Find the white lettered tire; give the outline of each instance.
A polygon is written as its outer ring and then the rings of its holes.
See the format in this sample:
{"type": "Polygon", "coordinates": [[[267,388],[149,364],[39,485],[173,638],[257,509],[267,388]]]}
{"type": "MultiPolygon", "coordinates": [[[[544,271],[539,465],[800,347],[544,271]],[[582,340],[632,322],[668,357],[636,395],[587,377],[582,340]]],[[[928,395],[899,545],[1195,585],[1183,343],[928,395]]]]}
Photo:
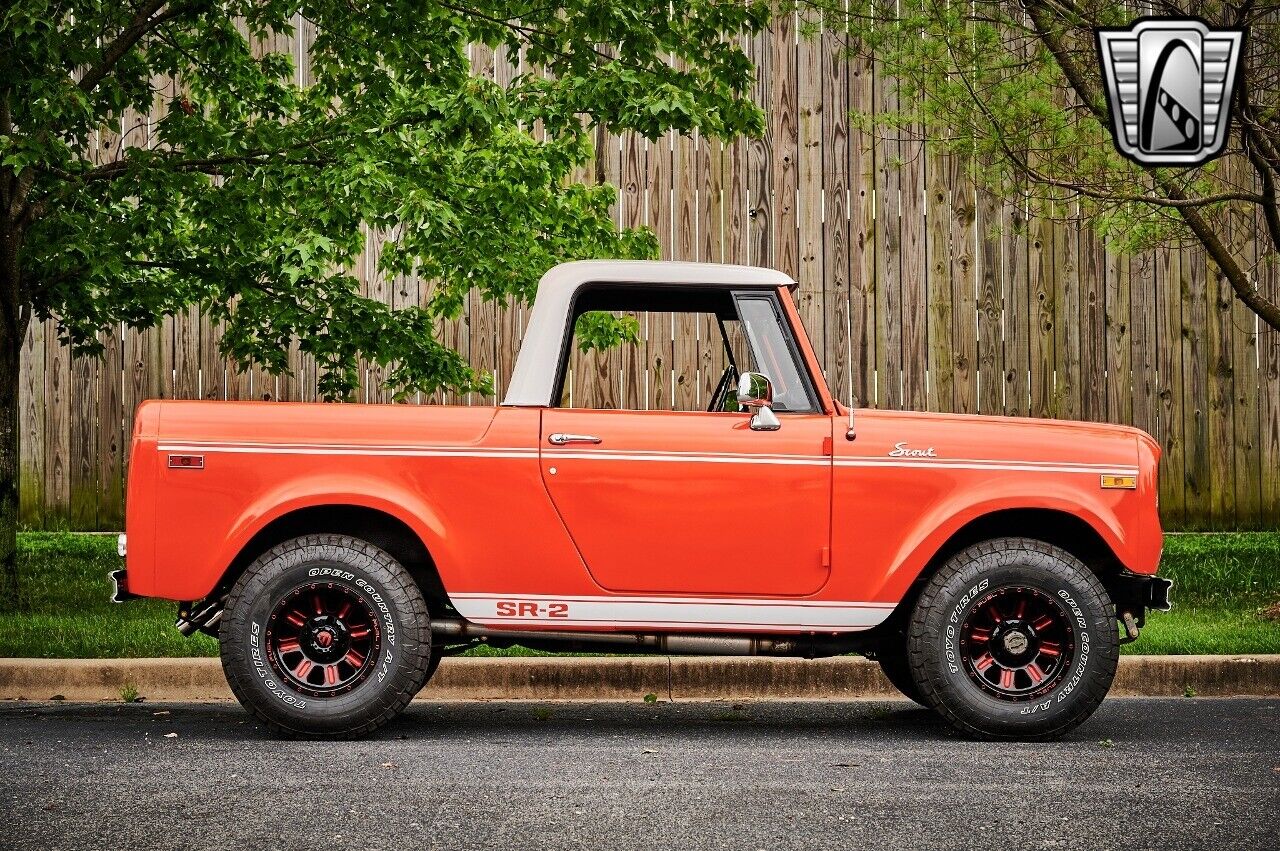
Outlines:
{"type": "Polygon", "coordinates": [[[928,581],[916,604],[907,631],[908,661],[926,702],[963,733],[977,737],[1007,739],[1045,739],[1060,736],[1086,720],[1106,696],[1117,668],[1119,645],[1114,606],[1101,582],[1086,565],[1065,551],[1041,541],[1022,538],[1002,538],[978,543],[956,554],[928,581]]]}
{"type": "Polygon", "coordinates": [[[219,632],[223,670],[234,695],[249,711],[275,731],[290,735],[325,737],[354,737],[370,733],[400,713],[426,681],[431,659],[430,622],[423,594],[407,571],[386,552],[367,542],[341,535],[308,535],[281,543],[261,555],[242,574],[231,590],[219,632]]]}

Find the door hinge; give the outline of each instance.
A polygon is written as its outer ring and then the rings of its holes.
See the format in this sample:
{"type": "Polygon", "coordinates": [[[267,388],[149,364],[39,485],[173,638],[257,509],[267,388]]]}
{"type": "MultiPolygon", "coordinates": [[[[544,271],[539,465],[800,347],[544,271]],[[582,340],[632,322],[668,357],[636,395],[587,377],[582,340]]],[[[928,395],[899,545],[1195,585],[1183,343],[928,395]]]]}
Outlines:
{"type": "Polygon", "coordinates": [[[824,568],[831,568],[831,556],[829,547],[825,546],[821,548],[821,566],[824,568]]]}
{"type": "Polygon", "coordinates": [[[822,455],[825,457],[829,457],[833,455],[833,438],[829,436],[823,438],[822,447],[822,455]]]}

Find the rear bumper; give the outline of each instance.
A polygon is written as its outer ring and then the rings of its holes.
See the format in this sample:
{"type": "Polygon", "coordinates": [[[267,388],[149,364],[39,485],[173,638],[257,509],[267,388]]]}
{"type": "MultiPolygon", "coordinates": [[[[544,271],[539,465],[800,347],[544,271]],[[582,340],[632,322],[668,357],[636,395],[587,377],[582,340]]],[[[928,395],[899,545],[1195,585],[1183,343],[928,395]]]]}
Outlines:
{"type": "Polygon", "coordinates": [[[1113,598],[1119,610],[1132,610],[1137,617],[1145,610],[1169,611],[1172,606],[1170,599],[1171,580],[1156,576],[1127,573],[1119,574],[1111,590],[1113,598]]]}

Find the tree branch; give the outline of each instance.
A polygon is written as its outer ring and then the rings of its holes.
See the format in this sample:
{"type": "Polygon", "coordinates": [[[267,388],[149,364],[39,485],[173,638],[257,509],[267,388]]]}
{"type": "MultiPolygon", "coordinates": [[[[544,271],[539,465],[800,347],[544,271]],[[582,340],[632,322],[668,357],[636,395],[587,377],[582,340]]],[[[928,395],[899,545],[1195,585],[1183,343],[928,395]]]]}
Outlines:
{"type": "Polygon", "coordinates": [[[1280,251],[1280,208],[1274,176],[1271,169],[1256,147],[1246,142],[1246,150],[1249,158],[1261,182],[1264,196],[1259,203],[1263,211],[1264,220],[1273,245],[1276,249],[1280,251]]]}
{"type": "Polygon", "coordinates": [[[138,8],[130,22],[105,49],[101,58],[83,74],[78,85],[81,91],[88,94],[109,74],[119,60],[148,33],[163,24],[195,9],[198,3],[190,3],[175,7],[161,14],[157,14],[169,0],[149,0],[138,8]]]}

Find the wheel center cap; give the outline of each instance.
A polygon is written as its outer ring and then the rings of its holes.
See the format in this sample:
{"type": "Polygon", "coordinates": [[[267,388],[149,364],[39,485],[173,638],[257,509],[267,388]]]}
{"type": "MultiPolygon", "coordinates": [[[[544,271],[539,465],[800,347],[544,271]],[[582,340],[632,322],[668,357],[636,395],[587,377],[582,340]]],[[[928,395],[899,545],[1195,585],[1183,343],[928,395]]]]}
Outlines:
{"type": "Polygon", "coordinates": [[[315,640],[318,646],[322,648],[327,648],[332,645],[334,638],[332,633],[327,630],[321,630],[316,635],[315,640]]]}
{"type": "Polygon", "coordinates": [[[1012,654],[1016,655],[1020,655],[1026,651],[1029,645],[1029,640],[1025,633],[1015,630],[1005,634],[1003,638],[1003,643],[1006,650],[1012,654]]]}

